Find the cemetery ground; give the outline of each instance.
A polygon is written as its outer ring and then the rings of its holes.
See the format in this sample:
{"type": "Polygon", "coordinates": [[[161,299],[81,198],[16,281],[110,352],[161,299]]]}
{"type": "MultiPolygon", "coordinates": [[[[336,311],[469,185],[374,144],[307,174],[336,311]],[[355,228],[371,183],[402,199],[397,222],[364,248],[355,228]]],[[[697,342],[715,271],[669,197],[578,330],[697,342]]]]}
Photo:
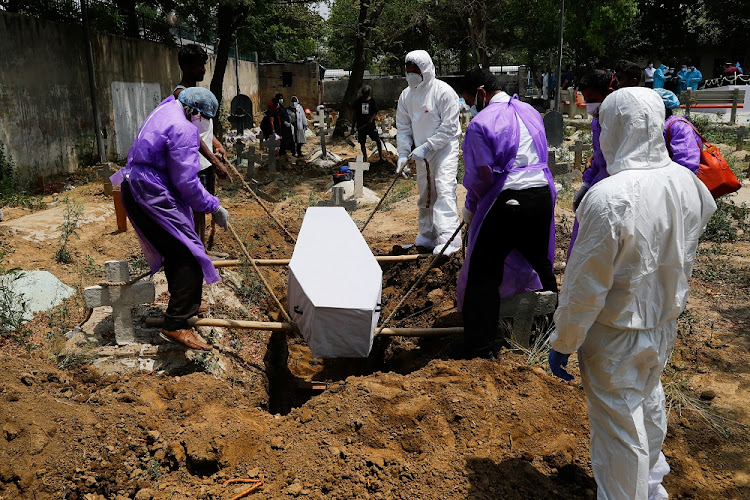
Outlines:
{"type": "MultiPolygon", "coordinates": [[[[5,208],[0,244],[3,268],[46,269],[77,291],[75,295],[51,311],[40,314],[0,344],[0,499],[230,499],[255,483],[223,485],[228,479],[264,479],[249,498],[594,498],[596,487],[591,474],[587,413],[575,357],[571,359],[576,380],[569,384],[550,376],[542,349],[501,350],[496,360],[451,361],[444,348],[453,338],[377,338],[369,360],[316,361],[301,340],[281,334],[202,328],[200,333],[218,347],[211,354],[188,352],[188,363],[177,373],[145,371],[104,375],[92,366],[93,356],[87,349],[70,350],[65,334],[87,318],[81,289],[102,282],[104,261],[128,258],[133,276],[145,268],[134,231],[117,232],[112,202],[94,176],[78,175],[68,181],[74,188],[59,195],[57,207],[34,211],[40,219],[14,225],[31,211],[27,208],[5,208]],[[73,262],[59,264],[60,228],[77,202],[83,206],[83,222],[66,243],[73,262]]],[[[747,212],[725,205],[710,228],[713,241],[704,241],[697,256],[687,312],[680,318],[677,346],[663,377],[669,403],[669,431],[663,448],[672,468],[664,483],[673,498],[750,498],[750,358],[750,243],[747,236],[747,212]]],[[[296,235],[306,207],[328,197],[329,172],[282,160],[277,174],[255,176],[267,193],[280,201],[271,205],[274,214],[296,235]]],[[[254,258],[290,258],[293,247],[237,182],[220,181],[218,194],[254,258]]],[[[251,269],[224,268],[222,284],[204,289],[210,317],[279,321],[279,316],[251,269]]],[[[392,326],[450,326],[456,324],[455,281],[461,262],[460,252],[430,273],[392,326]]],[[[364,234],[375,254],[389,254],[395,245],[412,244],[416,226],[416,186],[413,180],[400,180],[364,234]]],[[[384,267],[384,314],[397,302],[426,264],[423,260],[384,267]]],[[[560,281],[573,217],[570,207],[575,187],[564,181],[557,206],[557,266],[560,281]]],[[[375,163],[365,175],[365,186],[381,194],[391,182],[394,157],[387,164],[375,163]]],[[[229,233],[216,229],[214,249],[240,259],[241,251],[229,233]]],[[[261,268],[282,300],[287,286],[284,268],[261,268]]],[[[361,225],[375,205],[359,206],[351,215],[361,225]]],[[[165,307],[163,275],[157,273],[157,307],[165,307]]],[[[333,144],[331,150],[353,160],[356,149],[333,144]]]]}

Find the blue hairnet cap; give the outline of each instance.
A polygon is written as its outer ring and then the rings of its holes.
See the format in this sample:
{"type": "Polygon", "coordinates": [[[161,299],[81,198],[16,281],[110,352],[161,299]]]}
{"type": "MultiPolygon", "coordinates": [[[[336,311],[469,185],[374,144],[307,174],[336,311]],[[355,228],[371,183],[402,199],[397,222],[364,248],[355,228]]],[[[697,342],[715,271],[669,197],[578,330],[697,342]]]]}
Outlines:
{"type": "Polygon", "coordinates": [[[342,173],[347,173],[351,171],[349,167],[345,165],[340,167],[339,168],[339,172],[342,173]]]}
{"type": "Polygon", "coordinates": [[[211,118],[215,117],[218,107],[218,101],[211,91],[202,87],[189,87],[180,92],[178,99],[181,103],[190,107],[211,118]]]}
{"type": "Polygon", "coordinates": [[[680,103],[678,97],[672,92],[663,88],[658,88],[653,90],[662,98],[664,104],[667,109],[674,109],[680,107],[680,103]]]}

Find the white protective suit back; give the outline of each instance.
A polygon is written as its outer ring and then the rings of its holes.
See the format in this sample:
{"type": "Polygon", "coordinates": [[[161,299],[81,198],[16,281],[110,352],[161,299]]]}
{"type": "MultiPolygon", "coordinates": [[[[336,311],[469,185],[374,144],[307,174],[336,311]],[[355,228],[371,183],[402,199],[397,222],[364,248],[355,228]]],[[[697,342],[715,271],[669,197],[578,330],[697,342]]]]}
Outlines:
{"type": "Polygon", "coordinates": [[[699,238],[716,205],[706,187],[693,173],[670,160],[663,137],[664,107],[657,93],[645,87],[634,87],[619,90],[609,95],[602,104],[599,113],[601,128],[600,144],[611,176],[595,184],[586,195],[577,212],[581,228],[567,266],[555,323],[566,325],[565,330],[556,332],[563,343],[556,346],[562,352],[573,352],[579,347],[594,322],[616,329],[642,330],[651,329],[677,318],[686,305],[689,279],[699,238]],[[578,291],[567,294],[565,289],[578,291]]]}

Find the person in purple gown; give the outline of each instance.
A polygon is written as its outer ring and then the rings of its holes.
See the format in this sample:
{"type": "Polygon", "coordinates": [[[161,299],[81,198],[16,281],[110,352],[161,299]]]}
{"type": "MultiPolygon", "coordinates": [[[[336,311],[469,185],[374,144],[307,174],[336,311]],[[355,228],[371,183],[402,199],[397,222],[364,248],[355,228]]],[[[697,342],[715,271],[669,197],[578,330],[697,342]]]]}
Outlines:
{"type": "Polygon", "coordinates": [[[164,317],[162,334],[166,339],[193,349],[206,350],[212,349],[188,326],[188,319],[198,314],[201,301],[203,280],[210,283],[219,281],[219,276],[194,228],[193,212],[213,213],[214,222],[226,229],[228,225],[228,214],[216,197],[208,193],[198,178],[200,168],[199,131],[191,121],[192,116],[200,114],[207,118],[214,118],[219,104],[210,90],[199,87],[191,87],[183,90],[177,99],[171,94],[144,121],[128,154],[127,165],[111,177],[113,185],[120,185],[124,204],[129,218],[135,229],[152,274],[164,267],[170,298],[164,317]]]}
{"type": "Polygon", "coordinates": [[[463,84],[463,96],[469,106],[475,105],[480,112],[472,120],[467,129],[463,146],[465,169],[463,184],[468,192],[462,217],[469,227],[467,255],[458,279],[457,296],[459,308],[463,313],[465,333],[462,355],[466,357],[488,356],[497,330],[500,300],[528,291],[541,290],[558,291],[553,268],[555,243],[554,226],[554,209],[556,193],[552,175],[547,166],[547,144],[542,116],[529,105],[505,93],[489,70],[476,67],[466,75],[463,84]]]}
{"type": "Polygon", "coordinates": [[[702,140],[695,128],[686,118],[673,115],[673,110],[680,107],[679,98],[672,92],[665,89],[654,89],[664,102],[666,120],[664,130],[664,137],[669,155],[674,162],[687,168],[697,175],[699,171],[700,157],[702,146],[702,140]]]}

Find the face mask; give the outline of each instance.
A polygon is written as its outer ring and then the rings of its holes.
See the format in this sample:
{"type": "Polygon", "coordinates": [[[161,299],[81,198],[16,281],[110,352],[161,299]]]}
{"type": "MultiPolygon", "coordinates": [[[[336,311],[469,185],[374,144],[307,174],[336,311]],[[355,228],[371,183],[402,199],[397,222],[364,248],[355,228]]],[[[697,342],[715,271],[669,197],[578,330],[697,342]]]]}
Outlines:
{"type": "Polygon", "coordinates": [[[687,69],[686,65],[685,67],[684,65],[681,69],[683,70],[681,71],[686,71],[687,69]]]}
{"type": "Polygon", "coordinates": [[[694,69],[694,67],[689,67],[688,69],[689,71],[693,71],[694,69]]]}
{"type": "Polygon", "coordinates": [[[649,64],[649,68],[652,69],[654,68],[654,65],[653,64],[649,64]]]}
{"type": "Polygon", "coordinates": [[[414,89],[423,81],[423,77],[421,75],[414,73],[407,73],[406,78],[408,84],[410,88],[414,89]]]}
{"type": "Polygon", "coordinates": [[[472,118],[476,116],[477,116],[478,112],[476,105],[472,105],[474,106],[471,106],[470,110],[472,118]]]}
{"type": "Polygon", "coordinates": [[[590,114],[594,114],[599,108],[601,104],[602,103],[587,103],[586,105],[587,113],[590,114]]]}
{"type": "Polygon", "coordinates": [[[279,103],[280,105],[283,104],[284,100],[282,97],[280,100],[279,98],[279,103]]]}

